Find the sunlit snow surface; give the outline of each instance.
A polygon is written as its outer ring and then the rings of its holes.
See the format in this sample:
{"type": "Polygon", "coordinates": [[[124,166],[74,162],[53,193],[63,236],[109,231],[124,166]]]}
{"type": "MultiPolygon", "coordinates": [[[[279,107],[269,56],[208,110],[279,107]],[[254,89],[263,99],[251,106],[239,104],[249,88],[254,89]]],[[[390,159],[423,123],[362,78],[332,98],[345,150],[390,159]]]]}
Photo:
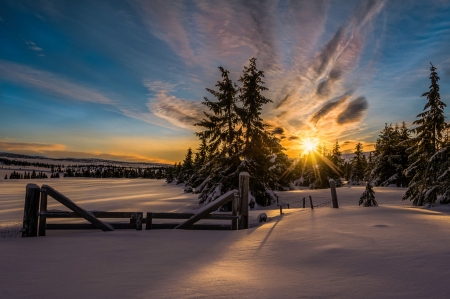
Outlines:
{"type": "MultiPolygon", "coordinates": [[[[379,207],[364,208],[357,205],[364,187],[337,188],[340,208],[298,209],[283,210],[286,214],[280,217],[276,205],[267,212],[271,220],[260,227],[241,231],[188,231],[170,230],[97,232],[93,231],[50,231],[47,237],[29,238],[0,238],[0,298],[449,298],[450,286],[447,281],[450,274],[450,218],[446,207],[427,209],[410,208],[410,202],[400,202],[400,196],[404,190],[395,188],[374,188],[379,207]]],[[[181,186],[165,185],[164,181],[144,180],[49,179],[32,181],[39,185],[48,184],[88,210],[126,211],[135,210],[145,212],[191,211],[197,208],[195,195],[183,193],[181,186]]],[[[0,222],[6,222],[22,218],[26,180],[0,182],[0,222]]],[[[298,190],[278,193],[281,200],[292,203],[311,195],[315,204],[329,198],[329,190],[298,190]]],[[[262,211],[251,211],[255,216],[262,211]]]]}

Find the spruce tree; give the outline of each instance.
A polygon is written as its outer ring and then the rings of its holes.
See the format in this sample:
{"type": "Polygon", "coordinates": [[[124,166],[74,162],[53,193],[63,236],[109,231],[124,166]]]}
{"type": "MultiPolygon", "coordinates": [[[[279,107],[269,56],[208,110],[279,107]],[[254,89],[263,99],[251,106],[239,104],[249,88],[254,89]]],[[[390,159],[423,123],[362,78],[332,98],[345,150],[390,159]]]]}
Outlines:
{"type": "Polygon", "coordinates": [[[363,148],[361,143],[357,143],[354,154],[355,154],[352,161],[352,167],[351,176],[350,178],[353,184],[359,185],[360,181],[362,181],[364,177],[365,170],[367,163],[363,152],[363,148]]]}
{"type": "Polygon", "coordinates": [[[195,154],[194,165],[194,172],[189,181],[189,185],[195,188],[195,192],[197,193],[199,192],[198,187],[206,178],[210,172],[210,163],[208,163],[208,147],[205,139],[201,137],[201,142],[200,146],[195,154]]]}
{"type": "Polygon", "coordinates": [[[409,179],[404,175],[404,171],[409,167],[409,161],[408,157],[407,150],[410,146],[410,135],[409,131],[406,126],[405,122],[402,122],[402,126],[399,128],[397,130],[398,141],[395,147],[398,157],[396,168],[397,172],[397,187],[407,187],[409,183],[409,179]]]}
{"type": "Polygon", "coordinates": [[[341,171],[344,163],[344,159],[342,157],[342,153],[340,150],[340,146],[338,142],[338,140],[336,140],[336,142],[333,146],[331,155],[330,159],[338,170],[341,171]]]}
{"type": "Polygon", "coordinates": [[[167,168],[167,173],[166,182],[168,183],[172,183],[174,179],[173,171],[174,167],[171,166],[167,168]]]}
{"type": "Polygon", "coordinates": [[[244,71],[239,80],[242,85],[239,89],[239,98],[243,106],[236,109],[242,123],[243,141],[244,142],[241,155],[243,160],[239,167],[239,172],[244,171],[248,172],[254,179],[250,180],[250,189],[258,204],[263,206],[268,205],[275,199],[273,193],[267,191],[275,189],[278,186],[277,177],[270,169],[272,165],[271,156],[280,154],[284,150],[275,136],[267,131],[261,115],[262,106],[272,101],[261,94],[269,89],[264,86],[264,72],[257,69],[256,64],[256,58],[251,58],[249,67],[244,67],[244,71]]]}
{"type": "Polygon", "coordinates": [[[378,205],[375,199],[375,193],[372,186],[370,182],[367,182],[365,191],[363,193],[360,198],[359,203],[359,205],[362,205],[366,207],[371,206],[378,206],[378,205]]]}
{"type": "Polygon", "coordinates": [[[433,198],[440,198],[440,204],[450,204],[450,143],[446,142],[444,147],[434,154],[430,160],[430,163],[434,173],[436,174],[436,180],[434,185],[428,191],[428,197],[433,198]]]}
{"type": "Polygon", "coordinates": [[[425,202],[430,203],[434,203],[437,198],[437,185],[439,165],[434,164],[439,160],[431,159],[435,153],[443,147],[443,133],[446,127],[444,113],[443,111],[446,104],[442,102],[440,98],[438,82],[439,78],[435,68],[430,62],[430,78],[431,84],[428,91],[421,95],[427,98],[427,102],[424,107],[423,112],[417,115],[417,119],[412,124],[417,126],[411,130],[415,135],[411,140],[412,146],[407,150],[411,163],[405,171],[405,175],[411,178],[408,188],[402,197],[402,200],[410,199],[413,205],[422,206],[425,202]]]}
{"type": "Polygon", "coordinates": [[[236,112],[237,111],[236,86],[229,77],[229,72],[220,66],[222,80],[217,82],[215,86],[218,87],[218,91],[207,88],[207,91],[213,95],[217,101],[212,101],[205,97],[203,104],[208,107],[210,113],[205,113],[205,118],[195,126],[201,126],[204,130],[196,133],[202,142],[201,150],[205,151],[205,160],[202,166],[196,172],[191,180],[196,186],[196,192],[200,192],[199,203],[210,202],[229,190],[234,189],[238,182],[237,168],[240,162],[239,153],[242,144],[241,139],[240,120],[236,112]]]}
{"type": "MultiPolygon", "coordinates": [[[[187,184],[188,183],[190,178],[193,174],[194,169],[193,164],[192,154],[192,150],[190,147],[188,150],[181,166],[181,170],[178,175],[177,180],[177,184],[179,183],[183,183],[187,184]]],[[[159,172],[156,173],[157,178],[160,178],[161,174],[159,168],[159,172]]]]}
{"type": "Polygon", "coordinates": [[[222,76],[222,81],[217,82],[218,91],[207,89],[218,100],[214,103],[206,98],[204,103],[209,109],[211,113],[205,113],[206,118],[196,125],[203,127],[205,131],[197,132],[198,136],[206,141],[208,150],[208,160],[199,172],[199,176],[206,174],[206,178],[197,188],[201,193],[199,197],[200,203],[209,202],[228,191],[238,188],[239,172],[248,172],[252,178],[250,182],[250,190],[259,205],[269,205],[274,196],[271,190],[279,186],[274,168],[282,159],[282,148],[278,140],[273,135],[266,131],[266,127],[261,117],[262,106],[271,101],[260,94],[267,89],[262,80],[264,73],[256,68],[256,58],[251,58],[249,67],[244,67],[244,72],[238,81],[243,84],[238,90],[228,77],[229,72],[221,68],[222,76]]]}
{"type": "Polygon", "coordinates": [[[376,186],[387,186],[391,184],[396,184],[399,179],[399,172],[401,173],[403,169],[401,169],[401,158],[400,153],[396,150],[399,142],[399,135],[398,128],[394,128],[390,125],[385,124],[384,128],[377,139],[374,154],[374,167],[370,174],[370,178],[376,186]]]}

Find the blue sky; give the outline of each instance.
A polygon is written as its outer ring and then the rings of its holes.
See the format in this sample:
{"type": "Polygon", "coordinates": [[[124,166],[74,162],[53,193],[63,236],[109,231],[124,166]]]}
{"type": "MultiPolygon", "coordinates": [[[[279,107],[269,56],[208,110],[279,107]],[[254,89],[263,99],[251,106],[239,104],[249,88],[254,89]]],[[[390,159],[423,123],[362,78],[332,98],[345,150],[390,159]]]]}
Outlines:
{"type": "Polygon", "coordinates": [[[96,157],[135,161],[173,162],[182,160],[188,147],[198,148],[194,123],[201,119],[205,108],[201,103],[205,96],[212,99],[204,88],[213,88],[220,75],[218,65],[231,72],[231,78],[236,81],[251,57],[256,57],[258,67],[266,73],[265,81],[269,90],[266,95],[275,102],[264,108],[263,118],[279,136],[291,157],[299,154],[301,138],[309,137],[317,138],[329,148],[337,138],[344,150],[351,150],[356,142],[362,142],[369,151],[385,123],[411,123],[422,110],[426,99],[419,96],[429,88],[429,61],[435,65],[439,74],[442,100],[450,105],[450,0],[421,1],[193,1],[2,1],[0,15],[0,151],[42,155],[53,157],[96,157]]]}

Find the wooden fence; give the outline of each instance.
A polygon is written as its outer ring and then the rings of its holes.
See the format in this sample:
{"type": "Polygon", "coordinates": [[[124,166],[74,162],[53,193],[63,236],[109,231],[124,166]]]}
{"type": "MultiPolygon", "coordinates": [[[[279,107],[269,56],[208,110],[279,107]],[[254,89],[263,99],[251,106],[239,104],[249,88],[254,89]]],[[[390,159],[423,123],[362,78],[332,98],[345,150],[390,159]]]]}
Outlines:
{"type": "Polygon", "coordinates": [[[143,224],[145,224],[145,230],[158,229],[248,229],[248,205],[249,177],[248,173],[242,172],[239,178],[239,190],[232,190],[226,193],[214,201],[201,208],[197,213],[157,213],[147,212],[145,219],[142,212],[117,212],[95,211],[87,211],[76,204],[64,195],[47,185],[40,187],[35,184],[27,184],[26,189],[22,233],[22,237],[46,236],[46,230],[100,229],[106,231],[113,231],[116,229],[131,229],[142,230],[143,224]],[[89,223],[47,223],[47,220],[53,218],[84,218],[89,223]],[[47,207],[49,197],[57,201],[71,211],[48,210],[47,207]],[[202,219],[221,220],[231,220],[231,224],[195,224],[202,219]],[[232,213],[213,213],[222,206],[232,201],[232,213]],[[153,219],[180,219],[185,221],[181,223],[153,223],[153,219]],[[101,221],[100,218],[112,219],[116,218],[129,219],[129,223],[112,223],[101,221]]]}

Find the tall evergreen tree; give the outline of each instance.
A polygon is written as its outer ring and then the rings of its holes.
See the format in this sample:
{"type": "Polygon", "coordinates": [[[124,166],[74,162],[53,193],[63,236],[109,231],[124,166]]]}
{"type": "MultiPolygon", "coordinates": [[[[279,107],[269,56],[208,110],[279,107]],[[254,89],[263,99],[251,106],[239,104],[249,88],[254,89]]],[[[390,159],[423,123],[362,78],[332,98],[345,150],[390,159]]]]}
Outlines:
{"type": "MultiPolygon", "coordinates": [[[[193,156],[192,150],[193,149],[189,148],[184,159],[182,164],[180,173],[178,174],[177,181],[180,183],[188,183],[190,178],[193,174],[194,169],[193,165],[193,161],[192,154],[193,156]]],[[[160,173],[157,172],[157,178],[160,173]]]]}
{"type": "MultiPolygon", "coordinates": [[[[209,174],[211,169],[210,170],[211,163],[208,163],[208,147],[205,138],[201,138],[201,142],[200,146],[195,154],[194,167],[194,172],[190,179],[189,183],[193,188],[197,188],[206,178],[209,174]]],[[[195,190],[197,194],[199,190],[195,190]]]]}
{"type": "Polygon", "coordinates": [[[249,67],[244,67],[244,72],[238,81],[243,84],[238,90],[239,94],[236,98],[236,87],[227,76],[229,72],[220,67],[223,79],[216,84],[220,91],[207,90],[216,97],[217,102],[212,102],[205,98],[204,104],[215,114],[205,113],[206,118],[196,125],[203,127],[205,130],[196,134],[207,142],[210,159],[199,172],[208,174],[198,188],[200,192],[200,203],[212,201],[223,193],[238,187],[239,173],[245,171],[251,175],[250,190],[259,205],[266,205],[270,203],[273,195],[269,190],[278,187],[276,173],[269,168],[275,165],[277,159],[274,155],[282,154],[282,147],[274,136],[266,131],[266,126],[260,116],[262,106],[270,101],[261,94],[266,89],[262,80],[264,73],[256,68],[256,58],[251,58],[249,67]]]}
{"type": "Polygon", "coordinates": [[[440,98],[438,82],[439,78],[435,68],[431,63],[430,72],[430,78],[431,84],[428,91],[421,95],[427,98],[427,102],[424,107],[423,112],[417,115],[417,119],[412,124],[417,126],[411,130],[415,135],[411,140],[412,146],[407,150],[411,163],[405,171],[405,175],[411,178],[408,188],[402,198],[402,200],[410,199],[414,205],[421,206],[426,202],[433,203],[437,200],[437,196],[436,192],[430,192],[435,189],[437,177],[439,167],[434,167],[431,159],[436,152],[443,146],[443,134],[446,124],[443,110],[446,104],[442,102],[440,98]]]}
{"type": "Polygon", "coordinates": [[[336,142],[333,146],[331,155],[330,159],[331,161],[336,167],[339,171],[342,171],[343,163],[344,165],[344,160],[342,157],[342,153],[340,150],[340,146],[337,139],[336,142]]]}
{"type": "Polygon", "coordinates": [[[258,204],[263,205],[269,205],[274,198],[272,192],[267,191],[271,189],[275,189],[278,185],[278,179],[275,173],[270,170],[272,165],[271,156],[282,153],[283,149],[278,140],[274,135],[268,132],[261,116],[262,107],[266,104],[272,101],[261,94],[269,89],[264,86],[264,72],[256,68],[256,58],[251,58],[249,66],[245,68],[239,80],[242,85],[239,89],[239,98],[243,106],[236,109],[242,123],[243,139],[244,144],[240,155],[243,159],[238,171],[247,171],[254,179],[250,181],[250,189],[258,204]]]}
{"type": "Polygon", "coordinates": [[[210,112],[205,114],[205,118],[195,126],[204,127],[204,130],[195,134],[202,140],[203,147],[209,158],[197,172],[192,179],[197,188],[195,192],[200,192],[200,203],[209,202],[213,200],[225,192],[234,188],[238,182],[238,178],[236,175],[236,170],[240,162],[238,152],[241,146],[241,131],[239,127],[240,119],[237,114],[236,97],[237,90],[231,79],[228,76],[229,72],[221,67],[218,68],[221,72],[222,80],[217,82],[215,86],[220,90],[217,91],[207,88],[207,91],[213,95],[217,101],[212,101],[205,97],[203,104],[209,108],[210,112]]]}
{"type": "Polygon", "coordinates": [[[394,129],[391,125],[385,124],[385,128],[381,132],[376,142],[374,156],[374,167],[371,173],[370,178],[376,186],[386,186],[391,184],[395,184],[398,186],[402,186],[405,180],[403,174],[403,172],[407,166],[407,157],[405,153],[405,143],[409,138],[406,127],[403,126],[400,130],[397,125],[394,129]]]}
{"type": "Polygon", "coordinates": [[[364,155],[363,151],[363,147],[361,143],[357,143],[354,154],[355,154],[352,161],[352,167],[351,178],[352,184],[356,184],[359,185],[359,184],[364,178],[365,169],[367,162],[364,155]]]}

